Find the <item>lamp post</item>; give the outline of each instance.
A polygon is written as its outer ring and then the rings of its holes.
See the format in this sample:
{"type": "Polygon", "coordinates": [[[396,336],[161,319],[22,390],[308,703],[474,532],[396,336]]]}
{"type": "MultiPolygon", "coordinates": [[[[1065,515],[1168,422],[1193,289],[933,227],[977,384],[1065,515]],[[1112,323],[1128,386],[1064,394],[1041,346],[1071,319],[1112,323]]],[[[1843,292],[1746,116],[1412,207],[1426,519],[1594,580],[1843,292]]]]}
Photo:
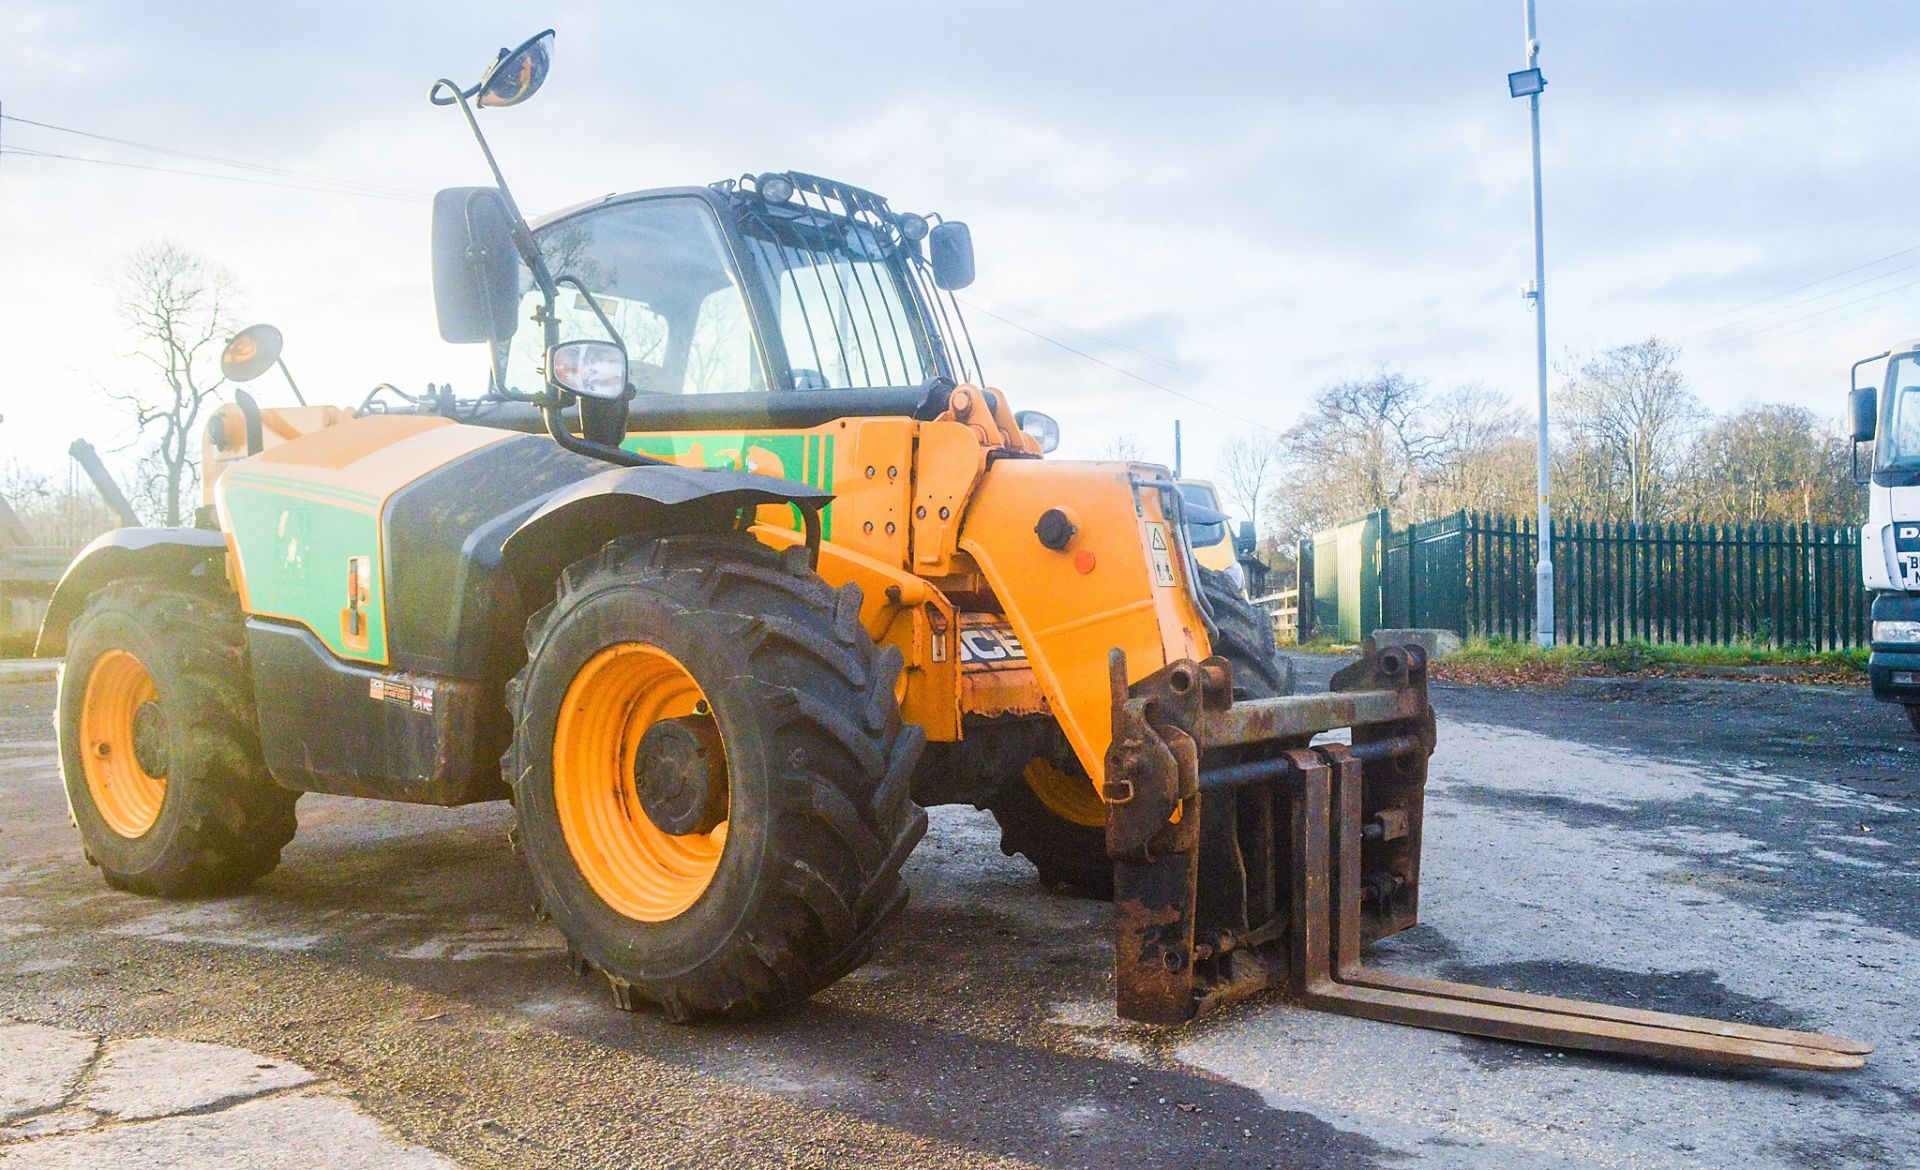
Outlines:
{"type": "Polygon", "coordinates": [[[1555,642],[1549,486],[1548,373],[1539,104],[1546,83],[1537,64],[1539,48],[1535,23],[1535,0],[1524,0],[1527,68],[1507,75],[1512,98],[1527,97],[1530,107],[1532,154],[1532,200],[1535,255],[1535,278],[1524,294],[1532,303],[1536,319],[1538,390],[1537,481],[1538,511],[1538,559],[1536,565],[1536,639],[1541,648],[1550,648],[1555,642]]]}

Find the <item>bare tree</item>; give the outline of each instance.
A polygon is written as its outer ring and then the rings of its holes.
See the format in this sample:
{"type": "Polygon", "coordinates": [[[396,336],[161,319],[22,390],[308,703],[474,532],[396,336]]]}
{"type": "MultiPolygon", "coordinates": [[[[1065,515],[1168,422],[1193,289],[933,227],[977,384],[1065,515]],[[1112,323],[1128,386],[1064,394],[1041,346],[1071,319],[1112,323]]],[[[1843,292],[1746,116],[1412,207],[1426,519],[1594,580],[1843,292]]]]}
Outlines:
{"type": "Polygon", "coordinates": [[[1707,414],[1678,369],[1679,351],[1655,337],[1590,356],[1573,371],[1561,391],[1558,413],[1568,435],[1564,474],[1556,474],[1557,491],[1572,510],[1603,516],[1626,513],[1633,522],[1664,519],[1681,504],[1681,477],[1690,440],[1707,414]]]}
{"type": "Polygon", "coordinates": [[[153,471],[135,491],[151,490],[168,525],[180,525],[186,512],[182,505],[197,483],[198,471],[193,459],[198,447],[201,414],[223,384],[217,361],[231,326],[227,309],[237,290],[231,274],[216,264],[165,241],[141,246],[125,259],[114,285],[118,308],[135,341],[135,355],[151,365],[159,376],[157,385],[109,396],[130,410],[142,434],[154,434],[153,471]]]}
{"type": "Polygon", "coordinates": [[[1123,433],[1111,437],[1101,449],[1101,458],[1116,461],[1140,461],[1145,458],[1142,446],[1137,436],[1131,433],[1123,433]]]}
{"type": "Polygon", "coordinates": [[[0,496],[9,504],[22,531],[13,534],[13,539],[22,539],[30,545],[75,547],[118,525],[119,521],[95,492],[70,473],[64,483],[55,476],[28,467],[15,458],[0,467],[0,496]]]}
{"type": "Polygon", "coordinates": [[[1384,371],[1370,378],[1342,383],[1320,390],[1306,416],[1284,435],[1286,488],[1269,496],[1269,509],[1282,539],[1300,536],[1369,511],[1411,504],[1424,471],[1442,445],[1429,423],[1427,383],[1393,371],[1384,371]]]}
{"type": "Polygon", "coordinates": [[[1279,478],[1284,458],[1284,448],[1279,436],[1271,432],[1261,431],[1238,436],[1228,441],[1222,449],[1219,467],[1222,486],[1239,516],[1259,522],[1268,494],[1279,478]]]}
{"type": "Polygon", "coordinates": [[[1846,443],[1812,409],[1784,404],[1755,405],[1720,419],[1703,433],[1690,454],[1687,480],[1688,516],[1708,523],[1857,523],[1861,518],[1861,495],[1851,480],[1846,443]]]}
{"type": "Polygon", "coordinates": [[[1532,507],[1534,489],[1533,444],[1524,437],[1526,420],[1505,395],[1484,385],[1472,384],[1451,389],[1434,401],[1430,423],[1436,441],[1419,495],[1419,514],[1411,519],[1427,519],[1465,509],[1523,514],[1532,507]]]}

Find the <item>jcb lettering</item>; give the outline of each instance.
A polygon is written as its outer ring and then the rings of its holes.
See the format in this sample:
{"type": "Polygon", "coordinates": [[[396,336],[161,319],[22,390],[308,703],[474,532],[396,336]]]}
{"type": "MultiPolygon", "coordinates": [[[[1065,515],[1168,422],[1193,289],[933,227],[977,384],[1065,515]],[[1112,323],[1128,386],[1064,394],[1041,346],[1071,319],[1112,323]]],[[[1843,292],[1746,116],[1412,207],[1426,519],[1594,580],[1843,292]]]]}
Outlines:
{"type": "Polygon", "coordinates": [[[1025,660],[1026,654],[1017,637],[1007,630],[977,627],[961,631],[959,636],[962,664],[999,662],[1013,660],[1025,660]]]}

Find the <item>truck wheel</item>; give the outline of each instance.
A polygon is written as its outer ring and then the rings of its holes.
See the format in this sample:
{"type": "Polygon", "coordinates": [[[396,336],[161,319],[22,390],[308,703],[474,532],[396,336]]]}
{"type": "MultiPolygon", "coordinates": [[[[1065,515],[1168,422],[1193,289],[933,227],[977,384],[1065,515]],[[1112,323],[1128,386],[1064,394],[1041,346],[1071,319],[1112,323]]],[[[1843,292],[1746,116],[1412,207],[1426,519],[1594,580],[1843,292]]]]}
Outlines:
{"type": "Polygon", "coordinates": [[[241,611],[229,600],[136,578],[113,583],[94,594],[71,628],[58,694],[58,730],[68,803],[89,858],[116,889],[163,896],[229,892],[243,888],[271,871],[296,830],[295,794],[272,782],[261,756],[241,611]]]}
{"type": "MultiPolygon", "coordinates": [[[[1008,856],[1024,855],[1033,863],[1044,885],[1067,887],[1101,901],[1112,898],[1113,874],[1105,843],[1105,808],[1086,773],[1068,753],[1056,759],[1037,759],[1028,764],[1020,781],[1001,785],[986,804],[1001,827],[1001,848],[1008,856]]],[[[1202,567],[1199,571],[1201,588],[1211,608],[1218,634],[1213,650],[1232,664],[1236,699],[1276,697],[1294,693],[1292,662],[1277,650],[1269,617],[1245,598],[1224,573],[1202,567]]]]}
{"type": "Polygon", "coordinates": [[[618,540],[564,572],[556,600],[528,622],[528,663],[508,687],[516,736],[502,763],[515,792],[520,840],[544,908],[567,937],[573,969],[605,973],[623,1009],[654,1002],[676,1021],[707,1014],[748,1015],[808,997],[866,960],[880,930],[906,903],[900,868],[926,828],[926,813],[910,799],[909,778],[925,741],[920,729],[902,724],[893,690],[902,660],[896,648],[876,649],[861,623],[858,587],[831,588],[809,569],[803,548],[778,553],[743,536],[679,536],[618,540]]]}

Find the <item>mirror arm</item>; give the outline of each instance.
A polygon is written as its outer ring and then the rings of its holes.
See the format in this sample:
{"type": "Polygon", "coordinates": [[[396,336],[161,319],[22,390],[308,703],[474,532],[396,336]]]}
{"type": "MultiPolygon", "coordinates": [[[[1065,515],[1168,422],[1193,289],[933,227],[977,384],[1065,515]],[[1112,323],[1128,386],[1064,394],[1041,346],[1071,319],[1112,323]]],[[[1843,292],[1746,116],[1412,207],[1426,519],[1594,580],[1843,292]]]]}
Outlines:
{"type": "Polygon", "coordinates": [[[617,330],[599,304],[597,297],[587,290],[579,279],[569,274],[563,274],[555,280],[556,287],[561,284],[569,285],[575,288],[586,302],[606,332],[609,340],[624,347],[624,342],[617,330]]]}
{"type": "Polygon", "coordinates": [[[1857,378],[1858,370],[1863,366],[1890,356],[1892,351],[1888,350],[1857,361],[1851,366],[1849,384],[1851,388],[1857,388],[1857,378]]]}
{"type": "Polygon", "coordinates": [[[635,467],[667,464],[669,461],[629,451],[621,447],[598,443],[573,434],[565,425],[561,408],[555,403],[556,395],[550,393],[539,404],[549,435],[562,447],[571,452],[622,466],[635,467]]]}
{"type": "Polygon", "coordinates": [[[508,210],[509,226],[517,250],[545,295],[551,300],[555,295],[554,281],[532,238],[531,230],[515,200],[487,140],[479,126],[469,98],[480,89],[477,85],[471,92],[462,92],[455,82],[444,78],[435,82],[430,91],[430,100],[437,104],[458,104],[508,210]],[[443,88],[453,96],[445,101],[439,97],[443,88]]]}

